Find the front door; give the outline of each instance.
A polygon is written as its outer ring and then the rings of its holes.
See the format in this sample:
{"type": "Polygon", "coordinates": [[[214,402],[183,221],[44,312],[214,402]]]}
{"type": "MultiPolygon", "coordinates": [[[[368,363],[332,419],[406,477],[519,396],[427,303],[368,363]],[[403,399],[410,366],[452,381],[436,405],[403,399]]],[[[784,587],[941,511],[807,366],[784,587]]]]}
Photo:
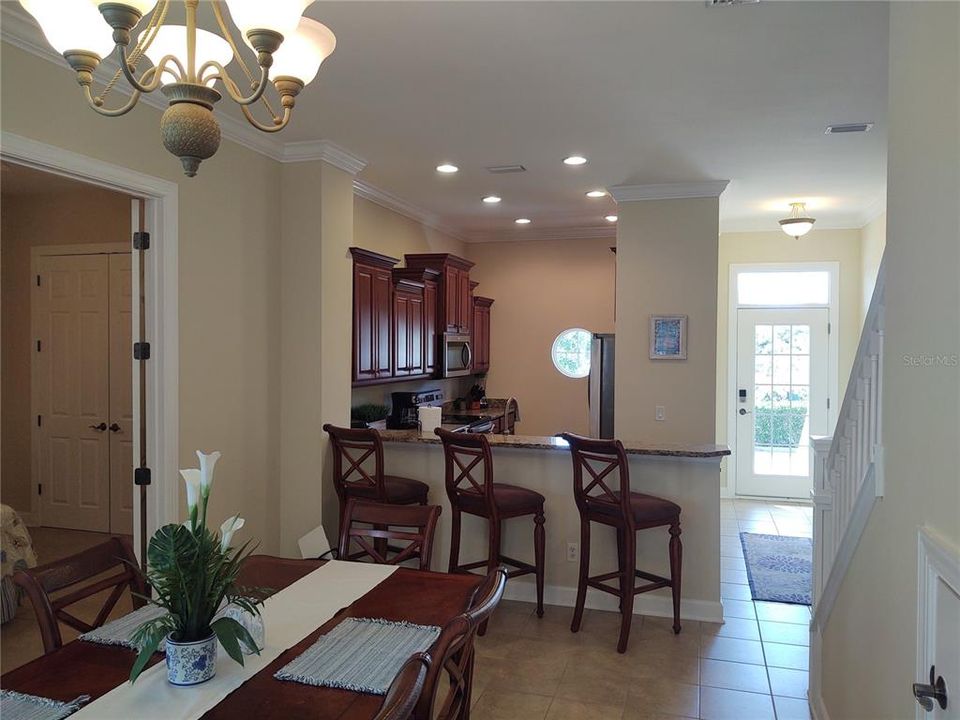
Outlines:
{"type": "Polygon", "coordinates": [[[738,495],[809,499],[812,486],[812,470],[810,462],[810,435],[828,435],[828,375],[829,310],[825,308],[798,309],[741,309],[737,311],[737,386],[735,399],[737,431],[737,468],[736,491],[738,495]]]}

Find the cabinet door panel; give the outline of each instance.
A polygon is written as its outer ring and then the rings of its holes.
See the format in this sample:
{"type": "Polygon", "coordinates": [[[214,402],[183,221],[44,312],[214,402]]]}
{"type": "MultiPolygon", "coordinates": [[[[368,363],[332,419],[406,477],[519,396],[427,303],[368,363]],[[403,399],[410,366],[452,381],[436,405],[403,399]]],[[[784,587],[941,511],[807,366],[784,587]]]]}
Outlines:
{"type": "Polygon", "coordinates": [[[458,310],[457,315],[458,319],[457,323],[461,332],[469,332],[472,320],[472,295],[470,285],[469,273],[465,271],[458,271],[458,310]]]}
{"type": "Polygon", "coordinates": [[[424,301],[422,297],[412,296],[408,302],[408,348],[407,355],[410,374],[422,374],[424,370],[423,339],[424,301]]]}
{"type": "Polygon", "coordinates": [[[424,372],[431,374],[436,371],[436,356],[438,343],[437,336],[437,287],[435,283],[429,282],[425,284],[424,295],[422,332],[424,372]]]}
{"type": "Polygon", "coordinates": [[[460,312],[459,271],[455,268],[449,267],[444,270],[444,285],[445,309],[443,321],[447,329],[454,332],[458,331],[460,312]]]}
{"type": "Polygon", "coordinates": [[[354,276],[354,380],[370,379],[376,376],[376,369],[375,316],[373,307],[374,299],[374,277],[372,269],[361,266],[356,266],[354,276]]]}
{"type": "Polygon", "coordinates": [[[392,325],[391,321],[392,303],[392,278],[389,272],[378,271],[374,276],[373,297],[376,352],[374,364],[376,377],[389,377],[392,373],[392,325]]]}
{"type": "Polygon", "coordinates": [[[400,376],[410,374],[409,339],[410,334],[408,309],[410,302],[409,297],[401,293],[396,293],[394,303],[394,324],[395,328],[394,345],[395,360],[394,369],[395,375],[400,376]]]}

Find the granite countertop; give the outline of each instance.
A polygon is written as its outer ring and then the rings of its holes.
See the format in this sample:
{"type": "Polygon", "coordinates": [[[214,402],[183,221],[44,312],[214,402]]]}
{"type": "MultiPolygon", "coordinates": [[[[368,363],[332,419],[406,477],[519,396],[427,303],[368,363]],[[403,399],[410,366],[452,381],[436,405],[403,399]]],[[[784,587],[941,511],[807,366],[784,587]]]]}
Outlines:
{"type": "MultiPolygon", "coordinates": [[[[722,445],[670,443],[623,442],[626,454],[670,457],[693,458],[719,458],[730,454],[729,448],[722,445]]],[[[567,451],[569,446],[562,438],[550,436],[535,436],[488,434],[486,436],[492,448],[498,447],[567,451]]],[[[384,430],[379,433],[385,442],[431,444],[440,445],[440,439],[431,432],[422,433],[418,430],[384,430]]]]}
{"type": "Polygon", "coordinates": [[[456,409],[452,401],[444,403],[442,407],[443,414],[448,415],[454,415],[468,417],[490,417],[495,419],[504,415],[506,407],[506,399],[492,399],[488,398],[488,406],[484,408],[472,409],[464,408],[456,409]]]}

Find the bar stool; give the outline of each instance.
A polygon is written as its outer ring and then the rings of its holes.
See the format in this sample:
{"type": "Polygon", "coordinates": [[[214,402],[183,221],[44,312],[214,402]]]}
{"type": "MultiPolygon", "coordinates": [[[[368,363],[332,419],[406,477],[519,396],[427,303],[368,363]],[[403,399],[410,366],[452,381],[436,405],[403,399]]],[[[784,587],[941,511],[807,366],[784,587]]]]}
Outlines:
{"type": "Polygon", "coordinates": [[[333,446],[334,462],[333,474],[335,487],[339,501],[340,528],[344,527],[344,518],[347,502],[351,498],[358,498],[396,505],[427,504],[429,486],[425,483],[414,479],[384,474],[383,442],[379,434],[375,429],[356,429],[337,427],[326,423],[322,429],[329,434],[333,446]]]}
{"type": "Polygon", "coordinates": [[[532,490],[518,486],[493,482],[493,463],[488,438],[483,434],[454,433],[438,428],[434,431],[443,443],[445,460],[445,483],[452,510],[452,530],[449,572],[465,572],[484,566],[491,573],[501,564],[516,568],[508,572],[508,578],[531,574],[536,574],[537,616],[543,617],[544,559],[545,554],[544,509],[545,497],[532,490]],[[534,566],[505,556],[500,552],[502,522],[506,519],[534,515],[534,566]],[[485,560],[463,564],[459,562],[461,526],[461,512],[488,519],[488,556],[485,560]]]}
{"type": "Polygon", "coordinates": [[[575,500],[581,517],[581,556],[577,597],[571,632],[578,632],[581,624],[587,588],[591,587],[618,596],[620,600],[621,628],[617,649],[620,654],[626,651],[631,625],[635,595],[665,587],[672,588],[674,634],[680,632],[680,608],[682,553],[680,521],[681,508],[673,502],[650,495],[630,491],[629,469],[626,455],[621,441],[592,439],[564,432],[562,436],[570,445],[573,463],[575,500]],[[669,526],[670,579],[636,569],[636,531],[661,526],[669,526]],[[591,521],[616,528],[618,547],[618,571],[594,576],[589,575],[591,521]],[[614,588],[604,582],[615,578],[619,579],[619,588],[614,588]],[[635,586],[635,578],[647,579],[647,584],[635,586]],[[610,482],[618,477],[618,483],[610,482]]]}

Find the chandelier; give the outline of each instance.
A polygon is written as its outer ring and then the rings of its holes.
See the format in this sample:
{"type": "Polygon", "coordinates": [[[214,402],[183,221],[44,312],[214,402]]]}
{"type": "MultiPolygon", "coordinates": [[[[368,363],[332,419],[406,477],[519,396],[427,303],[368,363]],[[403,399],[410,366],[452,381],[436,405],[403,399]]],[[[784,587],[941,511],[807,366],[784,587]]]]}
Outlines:
{"type": "Polygon", "coordinates": [[[806,206],[805,202],[791,202],[791,214],[786,218],[779,220],[779,223],[783,231],[791,237],[798,238],[808,233],[813,227],[815,219],[807,215],[806,206]]]}
{"type": "Polygon", "coordinates": [[[218,85],[239,107],[251,125],[262,132],[276,133],[288,126],[298,94],[314,79],[323,60],[335,51],[336,37],[325,25],[301,15],[312,0],[214,0],[210,2],[221,35],[197,28],[198,0],[20,0],[21,5],[36,19],[50,45],[60,52],[74,71],[89,105],[99,114],[110,117],[122,116],[136,105],[143,94],[159,91],[169,100],[160,122],[162,141],[167,150],[180,159],[186,176],[195,177],[200,162],[213,156],[220,145],[220,128],[212,109],[222,97],[218,85]],[[102,61],[116,49],[120,68],[97,94],[93,88],[93,74],[102,61]],[[106,99],[122,76],[133,90],[128,102],[118,107],[108,109],[106,99]],[[225,17],[225,9],[242,35],[245,43],[256,53],[256,68],[244,58],[225,17]],[[225,67],[233,60],[243,73],[249,94],[229,75],[225,67]],[[166,23],[172,5],[183,6],[186,25],[166,23]],[[261,123],[250,109],[260,101],[266,108],[271,120],[261,123]],[[276,111],[264,92],[272,84],[279,97],[280,112],[276,111]],[[145,57],[151,65],[142,71],[137,69],[145,57]],[[131,33],[142,23],[142,28],[134,41],[131,33]]]}

